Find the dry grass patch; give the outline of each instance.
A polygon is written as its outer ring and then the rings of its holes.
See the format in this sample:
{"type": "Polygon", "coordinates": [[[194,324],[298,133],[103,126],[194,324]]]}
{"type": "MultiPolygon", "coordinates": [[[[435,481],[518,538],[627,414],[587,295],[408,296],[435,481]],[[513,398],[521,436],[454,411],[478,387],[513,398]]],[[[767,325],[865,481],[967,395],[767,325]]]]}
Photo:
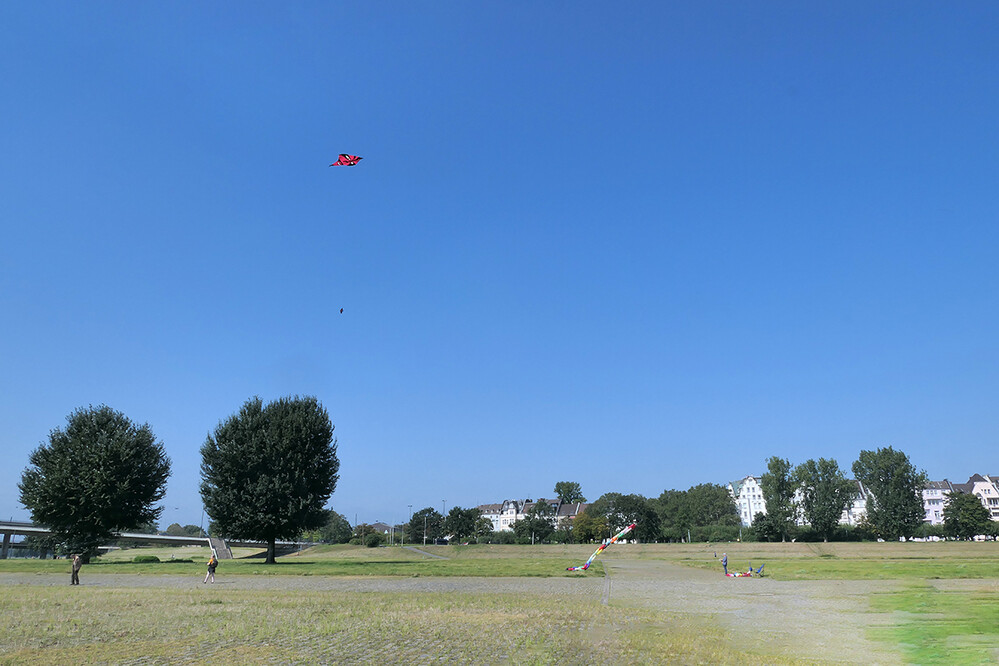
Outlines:
{"type": "Polygon", "coordinates": [[[596,663],[610,660],[637,663],[795,663],[744,652],[710,626],[676,616],[637,609],[606,607],[594,599],[534,594],[459,592],[382,592],[225,590],[208,586],[184,590],[157,588],[91,588],[8,586],[0,589],[0,663],[76,664],[109,662],[140,663],[156,662],[291,663],[525,663],[529,664],[596,663]]]}

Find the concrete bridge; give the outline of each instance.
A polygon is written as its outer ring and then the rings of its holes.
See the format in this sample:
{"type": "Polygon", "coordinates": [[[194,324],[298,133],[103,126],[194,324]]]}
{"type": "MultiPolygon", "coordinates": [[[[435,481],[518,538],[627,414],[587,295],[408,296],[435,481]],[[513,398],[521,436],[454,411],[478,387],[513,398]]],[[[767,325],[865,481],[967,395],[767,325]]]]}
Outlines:
{"type": "MultiPolygon", "coordinates": [[[[218,559],[231,559],[231,547],[255,547],[266,548],[267,544],[253,541],[233,540],[225,541],[220,538],[163,535],[128,532],[123,532],[116,535],[116,539],[126,539],[152,545],[168,545],[179,546],[188,545],[209,546],[218,559]]],[[[9,551],[12,536],[34,536],[51,534],[49,527],[36,525],[30,522],[0,521],[0,532],[3,538],[0,550],[0,559],[6,559],[9,551]]],[[[275,546],[284,551],[311,546],[312,542],[290,541],[278,541],[275,546]]]]}

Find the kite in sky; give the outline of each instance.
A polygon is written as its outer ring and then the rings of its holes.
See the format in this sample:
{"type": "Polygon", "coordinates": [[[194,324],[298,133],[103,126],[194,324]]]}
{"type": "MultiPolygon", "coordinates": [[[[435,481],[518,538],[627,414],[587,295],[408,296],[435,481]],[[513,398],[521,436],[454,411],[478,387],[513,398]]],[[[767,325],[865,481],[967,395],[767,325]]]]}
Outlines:
{"type": "Polygon", "coordinates": [[[598,548],[582,566],[574,567],[569,567],[565,570],[572,571],[587,570],[594,559],[608,546],[613,544],[637,526],[635,522],[629,525],[616,535],[608,542],[600,545],[598,548]]]}
{"type": "Polygon", "coordinates": [[[353,166],[357,164],[363,158],[359,156],[350,155],[346,154],[339,154],[339,157],[337,161],[328,166],[353,166]]]}

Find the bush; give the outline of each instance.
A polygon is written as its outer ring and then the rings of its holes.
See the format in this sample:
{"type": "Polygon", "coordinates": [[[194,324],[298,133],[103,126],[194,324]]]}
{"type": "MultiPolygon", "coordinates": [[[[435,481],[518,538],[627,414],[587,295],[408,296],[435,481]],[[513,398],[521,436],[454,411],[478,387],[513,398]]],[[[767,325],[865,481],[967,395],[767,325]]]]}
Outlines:
{"type": "Polygon", "coordinates": [[[154,555],[138,555],[133,558],[133,563],[159,563],[160,559],[154,555]]]}
{"type": "Polygon", "coordinates": [[[495,531],[481,540],[480,543],[499,544],[505,544],[507,545],[515,543],[515,534],[511,531],[495,531]]]}
{"type": "Polygon", "coordinates": [[[364,545],[370,548],[375,548],[381,545],[383,538],[381,534],[377,533],[369,533],[364,538],[364,545]]]}
{"type": "Polygon", "coordinates": [[[352,538],[348,541],[349,545],[362,545],[362,542],[360,538],[356,537],[352,538]]]}

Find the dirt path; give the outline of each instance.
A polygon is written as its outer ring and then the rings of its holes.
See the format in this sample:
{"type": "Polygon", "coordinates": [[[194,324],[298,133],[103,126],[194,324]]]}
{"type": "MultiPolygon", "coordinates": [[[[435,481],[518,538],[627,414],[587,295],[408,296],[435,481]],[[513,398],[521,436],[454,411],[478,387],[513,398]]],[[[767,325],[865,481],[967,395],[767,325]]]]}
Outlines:
{"type": "Polygon", "coordinates": [[[866,638],[866,628],[891,622],[890,615],[869,612],[866,599],[872,591],[892,589],[893,581],[777,581],[767,578],[727,578],[718,573],[647,560],[605,560],[611,576],[609,604],[640,607],[712,617],[732,634],[738,643],[768,652],[837,663],[876,664],[903,664],[900,654],[866,638]]]}

